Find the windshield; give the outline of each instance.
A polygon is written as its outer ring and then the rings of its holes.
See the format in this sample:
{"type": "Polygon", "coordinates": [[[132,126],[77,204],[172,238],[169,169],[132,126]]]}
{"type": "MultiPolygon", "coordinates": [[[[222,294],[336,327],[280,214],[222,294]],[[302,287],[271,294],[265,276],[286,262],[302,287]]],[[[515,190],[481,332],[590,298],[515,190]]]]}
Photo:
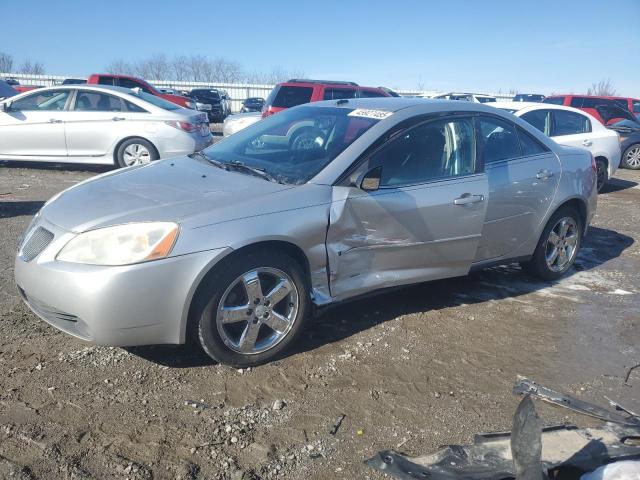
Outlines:
{"type": "Polygon", "coordinates": [[[494,97],[479,97],[478,95],[477,100],[481,103],[487,103],[496,102],[496,98],[494,97]]]}
{"type": "Polygon", "coordinates": [[[160,108],[167,110],[177,110],[181,108],[179,105],[170,102],[154,95],[149,94],[140,90],[141,91],[135,91],[131,90],[130,94],[138,98],[146,101],[160,108]]]}
{"type": "Polygon", "coordinates": [[[326,107],[309,107],[305,106],[284,111],[257,123],[204,150],[204,155],[211,160],[230,165],[238,163],[263,171],[276,181],[289,184],[301,184],[307,182],[341,153],[346,148],[370,128],[379,121],[370,111],[363,112],[346,108],[326,107]]]}

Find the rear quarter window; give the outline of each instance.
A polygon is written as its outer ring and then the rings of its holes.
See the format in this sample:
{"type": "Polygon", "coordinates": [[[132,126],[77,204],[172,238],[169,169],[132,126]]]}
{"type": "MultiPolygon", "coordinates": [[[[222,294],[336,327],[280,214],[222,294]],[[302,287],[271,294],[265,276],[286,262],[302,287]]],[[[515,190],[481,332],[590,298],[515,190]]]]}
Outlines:
{"type": "Polygon", "coordinates": [[[310,102],[313,92],[313,87],[289,86],[281,86],[275,95],[271,106],[281,108],[289,108],[310,102]]]}

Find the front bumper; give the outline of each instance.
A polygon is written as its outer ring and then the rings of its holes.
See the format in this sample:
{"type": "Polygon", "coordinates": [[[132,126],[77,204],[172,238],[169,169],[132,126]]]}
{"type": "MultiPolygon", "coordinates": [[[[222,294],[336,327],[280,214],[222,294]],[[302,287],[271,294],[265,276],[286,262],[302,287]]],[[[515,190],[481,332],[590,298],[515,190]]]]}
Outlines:
{"type": "Polygon", "coordinates": [[[37,257],[28,262],[17,256],[15,262],[15,280],[22,297],[34,313],[55,327],[78,338],[98,345],[125,346],[160,344],[178,344],[184,342],[187,313],[194,291],[205,272],[224,255],[227,249],[211,250],[128,266],[108,267],[76,264],[56,261],[55,256],[61,248],[74,235],[40,218],[37,223],[55,234],[55,238],[37,257]]]}

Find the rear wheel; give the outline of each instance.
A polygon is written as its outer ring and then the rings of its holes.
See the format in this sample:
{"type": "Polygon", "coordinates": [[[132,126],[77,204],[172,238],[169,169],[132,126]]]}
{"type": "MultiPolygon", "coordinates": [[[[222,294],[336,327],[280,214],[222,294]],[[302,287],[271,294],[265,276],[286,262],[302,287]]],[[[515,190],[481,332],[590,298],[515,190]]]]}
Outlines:
{"type": "Polygon", "coordinates": [[[116,162],[118,167],[126,167],[150,163],[150,162],[159,158],[158,152],[150,142],[142,138],[130,138],[120,144],[116,152],[116,162]]]}
{"type": "Polygon", "coordinates": [[[596,163],[597,185],[597,191],[600,192],[608,180],[608,173],[607,164],[604,160],[596,159],[596,163]]]}
{"type": "Polygon", "coordinates": [[[640,144],[634,144],[627,148],[623,154],[622,159],[622,166],[626,168],[636,170],[640,169],[640,144]]]}
{"type": "Polygon", "coordinates": [[[302,330],[309,316],[309,292],[303,271],[295,259],[277,252],[259,252],[237,258],[213,275],[197,300],[200,307],[196,309],[197,335],[200,344],[207,354],[220,363],[241,367],[257,365],[270,361],[291,344],[302,330]]]}
{"type": "Polygon", "coordinates": [[[521,266],[529,273],[545,280],[555,280],[564,275],[574,263],[581,244],[583,228],[582,221],[577,212],[571,208],[562,208],[552,216],[544,229],[532,258],[530,261],[522,263],[521,266]]]}

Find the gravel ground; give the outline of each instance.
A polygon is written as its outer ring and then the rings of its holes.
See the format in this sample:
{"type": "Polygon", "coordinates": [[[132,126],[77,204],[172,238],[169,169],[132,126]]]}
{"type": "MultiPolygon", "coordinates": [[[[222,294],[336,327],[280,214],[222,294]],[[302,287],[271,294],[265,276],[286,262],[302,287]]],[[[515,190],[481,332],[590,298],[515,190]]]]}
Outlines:
{"type": "MultiPolygon", "coordinates": [[[[0,167],[0,477],[27,479],[61,478],[198,479],[383,479],[361,463],[381,449],[393,448],[415,456],[446,444],[470,442],[476,432],[509,429],[518,400],[509,393],[518,374],[605,406],[605,395],[640,412],[640,371],[636,370],[624,386],[624,377],[630,366],[640,363],[640,208],[640,173],[622,169],[599,199],[598,213],[573,272],[556,284],[536,282],[514,267],[496,268],[458,279],[423,284],[340,305],[317,318],[294,352],[282,360],[259,368],[238,370],[217,365],[200,353],[182,347],[106,348],[86,345],[38,320],[20,301],[13,283],[13,260],[19,236],[45,200],[58,191],[104,170],[52,165],[4,164],[0,167]]],[[[537,405],[546,423],[593,424],[592,420],[553,407],[537,405]]]]}

